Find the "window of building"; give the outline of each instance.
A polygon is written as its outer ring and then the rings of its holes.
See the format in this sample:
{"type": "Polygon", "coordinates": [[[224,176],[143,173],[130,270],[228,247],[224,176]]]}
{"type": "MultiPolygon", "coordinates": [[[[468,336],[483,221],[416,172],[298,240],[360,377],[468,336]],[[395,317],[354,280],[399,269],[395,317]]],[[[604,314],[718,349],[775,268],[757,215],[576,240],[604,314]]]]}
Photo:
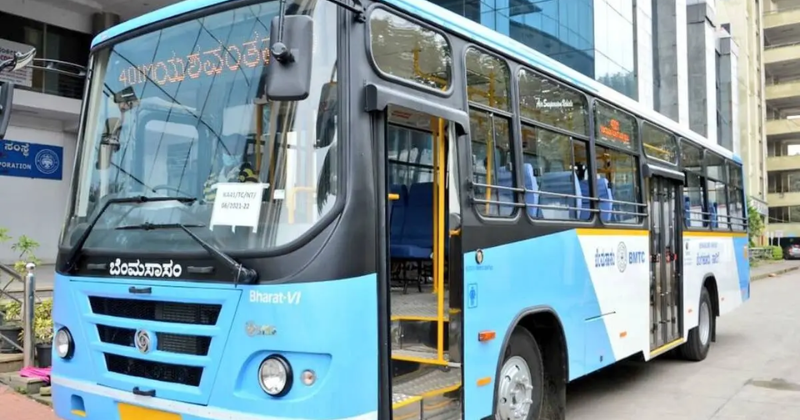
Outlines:
{"type": "MultiPolygon", "coordinates": [[[[56,60],[83,67],[87,64],[92,36],[87,34],[36,21],[7,13],[0,12],[0,39],[27,46],[37,48],[36,59],[43,59],[56,60]]],[[[30,86],[23,84],[17,84],[17,88],[77,99],[82,98],[84,84],[85,80],[83,76],[79,75],[76,67],[64,67],[65,72],[46,70],[41,66],[35,64],[32,70],[32,78],[30,86]]]]}
{"type": "Polygon", "coordinates": [[[506,62],[494,56],[470,47],[466,55],[467,88],[470,105],[469,113],[470,117],[473,166],[474,196],[479,214],[491,217],[513,217],[515,213],[515,194],[513,190],[515,186],[515,180],[513,164],[514,160],[511,143],[510,84],[510,71],[506,62]]]}
{"type": "Polygon", "coordinates": [[[563,129],[583,135],[588,135],[588,103],[586,97],[579,92],[530,70],[522,69],[519,74],[520,113],[522,117],[544,124],[563,129]]]}
{"type": "Polygon", "coordinates": [[[439,91],[446,91],[452,85],[452,51],[445,37],[440,33],[393,14],[381,8],[377,8],[370,15],[370,23],[369,27],[372,57],[379,70],[387,75],[439,91]]]}

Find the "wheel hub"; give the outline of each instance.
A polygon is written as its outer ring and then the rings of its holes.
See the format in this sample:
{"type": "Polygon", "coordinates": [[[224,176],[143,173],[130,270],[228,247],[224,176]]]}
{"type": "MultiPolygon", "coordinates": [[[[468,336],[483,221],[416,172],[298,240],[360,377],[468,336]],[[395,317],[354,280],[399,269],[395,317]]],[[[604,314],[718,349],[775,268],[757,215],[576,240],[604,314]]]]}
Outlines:
{"type": "Polygon", "coordinates": [[[518,356],[514,356],[503,364],[500,374],[500,381],[498,391],[498,413],[503,420],[524,420],[528,417],[532,402],[533,388],[530,370],[526,361],[522,358],[518,356]]]}

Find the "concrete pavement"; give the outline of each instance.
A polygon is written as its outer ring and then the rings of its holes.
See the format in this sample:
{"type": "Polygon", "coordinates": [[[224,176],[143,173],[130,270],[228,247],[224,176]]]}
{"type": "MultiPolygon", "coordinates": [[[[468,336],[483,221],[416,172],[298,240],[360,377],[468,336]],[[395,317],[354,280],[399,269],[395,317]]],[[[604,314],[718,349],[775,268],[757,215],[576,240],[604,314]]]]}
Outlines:
{"type": "MultiPolygon", "coordinates": [[[[696,363],[664,358],[647,363],[624,362],[577,381],[568,387],[567,420],[800,420],[800,348],[800,271],[795,270],[777,277],[754,282],[751,288],[752,300],[733,313],[719,319],[717,340],[705,361],[696,363]]],[[[57,420],[49,408],[0,387],[0,420],[57,420]]],[[[798,267],[799,262],[781,262],[752,269],[752,275],[798,267]]]]}

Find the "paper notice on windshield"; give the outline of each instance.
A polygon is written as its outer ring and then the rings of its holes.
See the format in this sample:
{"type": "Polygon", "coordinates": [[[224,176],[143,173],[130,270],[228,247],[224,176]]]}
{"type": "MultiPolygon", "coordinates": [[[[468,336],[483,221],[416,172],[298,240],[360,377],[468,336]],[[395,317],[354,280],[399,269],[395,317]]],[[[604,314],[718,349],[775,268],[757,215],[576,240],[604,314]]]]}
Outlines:
{"type": "Polygon", "coordinates": [[[256,232],[260,217],[262,197],[265,185],[258,183],[218,183],[216,186],[216,195],[211,216],[210,227],[219,226],[243,226],[252,227],[254,232],[256,232]]]}

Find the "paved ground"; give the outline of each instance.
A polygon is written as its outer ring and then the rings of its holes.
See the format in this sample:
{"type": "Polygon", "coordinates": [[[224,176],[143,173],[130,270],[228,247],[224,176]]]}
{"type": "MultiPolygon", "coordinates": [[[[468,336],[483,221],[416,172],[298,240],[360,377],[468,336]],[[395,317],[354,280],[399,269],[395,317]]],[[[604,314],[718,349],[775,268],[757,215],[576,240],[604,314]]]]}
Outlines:
{"type": "MultiPolygon", "coordinates": [[[[781,276],[754,282],[751,289],[752,299],[748,304],[719,321],[717,342],[713,345],[707,361],[692,363],[668,359],[659,359],[647,364],[630,362],[609,368],[574,383],[568,389],[567,420],[800,420],[800,323],[800,271],[793,271],[781,276]]],[[[49,408],[0,387],[0,420],[56,420],[49,408]]],[[[799,262],[781,262],[753,269],[753,275],[800,266],[799,262]]]]}

